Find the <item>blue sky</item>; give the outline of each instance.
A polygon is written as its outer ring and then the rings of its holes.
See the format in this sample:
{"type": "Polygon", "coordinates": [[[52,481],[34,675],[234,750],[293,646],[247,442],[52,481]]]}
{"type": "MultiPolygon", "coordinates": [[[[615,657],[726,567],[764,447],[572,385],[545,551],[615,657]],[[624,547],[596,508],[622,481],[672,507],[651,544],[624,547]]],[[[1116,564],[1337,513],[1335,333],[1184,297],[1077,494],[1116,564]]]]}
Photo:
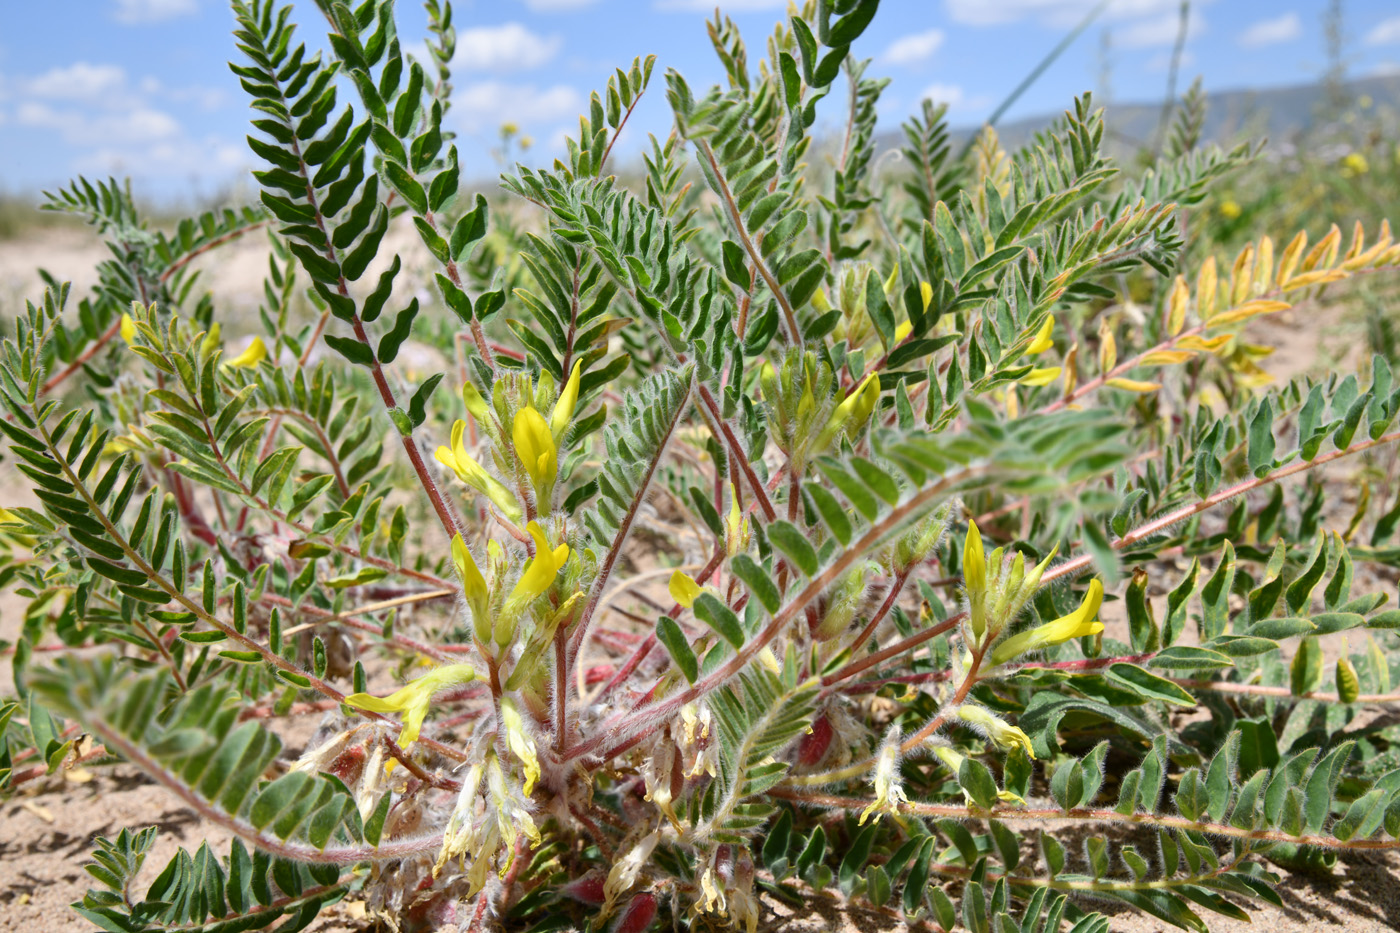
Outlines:
{"type": "MultiPolygon", "coordinates": [[[[246,181],[251,160],[243,142],[249,114],[243,93],[228,69],[232,14],[220,0],[2,0],[8,28],[0,38],[0,189],[16,195],[63,183],[74,174],[132,176],[138,192],[156,199],[208,199],[246,181]]],[[[543,162],[559,153],[563,133],[575,131],[590,90],[602,87],[614,67],[651,52],[659,56],[653,84],[616,152],[634,159],[651,131],[662,136],[670,126],[662,76],[667,66],[679,69],[699,89],[722,76],[704,31],[714,0],[458,0],[453,120],[468,178],[495,174],[490,152],[501,122],[513,119],[534,143],[524,162],[543,162]]],[[[1033,64],[1095,4],[1095,0],[886,0],[855,52],[875,60],[871,71],[893,78],[880,105],[882,128],[896,127],[927,96],[949,103],[954,125],[981,121],[1033,64]]],[[[1325,67],[1322,19],[1327,0],[1195,0],[1181,86],[1199,73],[1210,90],[1315,81],[1325,67]]],[[[1106,45],[1114,100],[1158,100],[1164,88],[1168,54],[1177,30],[1179,0],[1114,0],[1107,11],[1008,114],[1007,119],[1063,109],[1077,92],[1100,87],[1106,45]]],[[[1391,0],[1345,0],[1346,53],[1351,76],[1400,71],[1400,8],[1391,0]]],[[[785,0],[720,0],[747,37],[753,64],[786,6],[785,0]]],[[[295,0],[300,38],[318,46],[323,40],[323,21],[310,0],[295,0]]],[[[399,23],[405,43],[423,34],[425,15],[416,0],[399,0],[399,23]]]]}

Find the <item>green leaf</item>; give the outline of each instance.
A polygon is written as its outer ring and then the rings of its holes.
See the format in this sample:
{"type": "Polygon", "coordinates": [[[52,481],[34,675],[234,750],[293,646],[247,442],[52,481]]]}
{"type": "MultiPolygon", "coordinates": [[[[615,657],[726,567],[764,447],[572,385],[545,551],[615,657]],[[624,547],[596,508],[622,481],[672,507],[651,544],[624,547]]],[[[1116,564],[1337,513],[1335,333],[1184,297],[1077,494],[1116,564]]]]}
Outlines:
{"type": "Polygon", "coordinates": [[[709,593],[702,593],[694,602],[693,610],[695,615],[717,632],[726,641],[736,649],[742,647],[746,639],[744,631],[736,615],[725,605],[709,593]]]}
{"type": "Polygon", "coordinates": [[[656,628],[657,638],[667,650],[677,667],[685,677],[688,683],[693,684],[698,676],[698,661],[686,637],[676,622],[668,616],[661,616],[658,620],[656,628]]]}
{"type": "Polygon", "coordinates": [[[1250,471],[1257,477],[1266,476],[1274,467],[1275,441],[1273,431],[1274,416],[1271,397],[1265,396],[1259,408],[1249,423],[1247,459],[1250,471]]]}
{"type": "Polygon", "coordinates": [[[983,809],[990,809],[996,804],[998,789],[989,769],[978,760],[965,756],[960,765],[957,777],[960,786],[974,804],[983,809]]]}

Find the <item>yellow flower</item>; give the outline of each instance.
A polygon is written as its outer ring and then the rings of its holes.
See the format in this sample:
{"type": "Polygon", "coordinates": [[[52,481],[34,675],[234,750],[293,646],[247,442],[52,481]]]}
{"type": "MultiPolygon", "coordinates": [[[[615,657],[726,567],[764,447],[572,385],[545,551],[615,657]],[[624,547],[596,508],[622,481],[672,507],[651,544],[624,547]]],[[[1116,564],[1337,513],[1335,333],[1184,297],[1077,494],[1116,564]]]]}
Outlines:
{"type": "Polygon", "coordinates": [[[1103,586],[1097,578],[1091,582],[1084,599],[1078,609],[1066,616],[1008,638],[996,646],[991,656],[990,665],[996,666],[1012,660],[1028,652],[1039,650],[1066,642],[1075,638],[1094,635],[1103,631],[1104,627],[1096,618],[1103,599],[1103,586]]]}
{"type": "Polygon", "coordinates": [[[920,289],[922,304],[922,309],[926,311],[931,303],[933,292],[931,284],[926,281],[920,281],[920,289]]]}
{"type": "Polygon", "coordinates": [[[1022,730],[1003,721],[984,708],[970,704],[966,704],[958,709],[959,718],[987,736],[998,747],[1007,750],[1020,746],[1030,758],[1034,760],[1035,756],[1031,740],[1022,730]]]}
{"type": "Polygon", "coordinates": [[[1019,380],[1020,384],[1035,387],[1048,385],[1058,379],[1062,371],[1061,367],[1034,368],[1019,380]]]}
{"type": "Polygon", "coordinates": [[[542,512],[547,508],[547,493],[557,475],[557,449],[549,426],[539,412],[532,407],[527,406],[518,410],[514,418],[512,436],[516,451],[535,487],[542,512]]]}
{"type": "Polygon", "coordinates": [[[1236,219],[1241,215],[1242,209],[1238,203],[1232,199],[1227,199],[1220,204],[1219,208],[1221,215],[1228,219],[1236,219]]]}
{"type": "Polygon", "coordinates": [[[533,600],[545,592],[552,584],[559,570],[563,568],[569,554],[569,548],[565,543],[552,550],[538,522],[531,521],[527,526],[527,530],[535,542],[536,556],[527,564],[508,597],[494,625],[494,639],[498,646],[506,649],[513,643],[516,625],[520,615],[533,600]]]}
{"type": "Polygon", "coordinates": [[[540,525],[532,520],[527,526],[527,531],[533,539],[536,547],[536,555],[527,566],[511,592],[508,601],[527,603],[547,590],[559,570],[565,565],[570,549],[566,543],[551,549],[540,525]]]}
{"type": "Polygon", "coordinates": [[[1054,343],[1051,337],[1053,331],[1054,321],[1053,317],[1048,316],[1033,341],[1025,351],[1027,355],[1038,355],[1052,348],[1054,343]]]}
{"type": "Polygon", "coordinates": [[[489,499],[511,522],[518,522],[522,515],[521,508],[507,487],[486,472],[466,451],[463,440],[466,425],[465,421],[457,420],[453,426],[451,437],[451,447],[439,446],[435,454],[436,459],[453,470],[459,480],[474,488],[489,499]]]}
{"type": "Polygon", "coordinates": [[[134,344],[137,336],[137,329],[135,321],[130,314],[124,312],[121,316],[119,332],[122,338],[129,346],[134,344]]]}
{"type": "Polygon", "coordinates": [[[670,579],[668,589],[670,594],[677,604],[688,609],[692,607],[694,602],[702,593],[702,589],[695,580],[681,571],[676,569],[670,579]]]}
{"type": "Polygon", "coordinates": [[[894,343],[899,345],[912,331],[912,322],[905,321],[897,326],[894,336],[894,343]]]}
{"type": "Polygon", "coordinates": [[[252,341],[244,351],[236,356],[226,361],[227,366],[239,368],[254,368],[267,357],[268,353],[267,347],[261,338],[255,336],[252,341]]]}
{"type": "Polygon", "coordinates": [[[523,720],[513,701],[504,696],[501,700],[502,723],[505,727],[507,743],[511,751],[520,761],[525,771],[524,794],[528,796],[540,775],[540,769],[535,742],[526,732],[523,720]]]}
{"type": "Polygon", "coordinates": [[[581,375],[581,360],[575,363],[569,378],[561,391],[552,413],[550,425],[553,440],[557,444],[567,428],[576,408],[580,389],[581,375]]]}
{"type": "Polygon", "coordinates": [[[468,683],[475,679],[475,672],[471,664],[454,664],[441,667],[426,674],[386,697],[382,698],[366,693],[356,693],[344,698],[346,704],[359,709],[381,713],[402,713],[402,728],[398,737],[398,744],[404,748],[414,742],[418,736],[434,695],[448,687],[468,683]]]}
{"type": "Polygon", "coordinates": [[[899,772],[900,731],[898,726],[893,726],[886,735],[876,759],[873,778],[875,798],[859,817],[858,825],[862,825],[873,814],[877,823],[880,816],[886,813],[898,814],[900,805],[908,802],[902,788],[899,772]]]}

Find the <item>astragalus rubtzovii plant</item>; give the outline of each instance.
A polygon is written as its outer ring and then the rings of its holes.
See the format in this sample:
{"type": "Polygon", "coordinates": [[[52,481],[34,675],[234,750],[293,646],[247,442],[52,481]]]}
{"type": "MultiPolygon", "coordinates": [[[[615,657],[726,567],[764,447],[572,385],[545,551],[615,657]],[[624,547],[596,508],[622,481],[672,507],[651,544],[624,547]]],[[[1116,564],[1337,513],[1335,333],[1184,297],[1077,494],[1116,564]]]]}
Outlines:
{"type": "Polygon", "coordinates": [[[1371,467],[1381,495],[1339,496],[1337,485],[1395,441],[1400,388],[1386,359],[1320,381],[1269,382],[1247,322],[1299,304],[1326,314],[1321,290],[1400,266],[1389,231],[1259,240],[1230,261],[1189,220],[1212,183],[1256,154],[1198,148],[1191,107],[1142,177],[1126,178],[1101,151],[1105,125],[1087,97],[1015,155],[989,131],[955,157],[938,108],[907,123],[903,159],[874,159],[875,108],[884,85],[853,52],[876,0],[810,4],[777,26],[756,69],[729,19],[710,26],[728,83],[704,92],[665,74],[675,127],[631,186],[610,175],[609,150],[653,77],[650,57],[611,77],[552,169],[518,169],[495,202],[459,196],[462,169],[449,131],[452,9],[432,0],[426,58],[406,57],[387,0],[322,0],[331,54],[309,54],[275,1],[235,0],[238,80],[252,97],[262,206],[151,232],[120,185],[79,182],[51,197],[52,208],[84,214],[112,246],[93,294],[78,301],[57,283],[15,322],[0,381],[10,465],[34,491],[4,516],[5,583],[28,601],[0,762],[11,789],[65,768],[127,762],[233,840],[179,853],[140,896],[136,882],[155,828],[98,839],[79,913],[105,930],[301,928],[341,898],[391,927],[531,930],[758,929],[774,906],[842,892],[851,910],[974,930],[1107,930],[1093,904],[1117,901],[1187,929],[1276,896],[1274,867],[1327,869],[1341,850],[1400,849],[1400,735],[1362,709],[1392,702],[1391,633],[1400,623],[1373,570],[1397,563],[1394,459],[1371,467]],[[274,246],[253,345],[235,353],[232,318],[198,285],[189,260],[258,227],[274,246]],[[394,363],[407,341],[453,374],[421,377],[394,363]],[[311,717],[316,730],[301,752],[284,750],[278,724],[311,717]],[[394,223],[427,246],[405,262],[385,245],[394,223]],[[843,128],[812,145],[818,104],[843,128]],[[1089,833],[1071,852],[1056,834],[1068,825],[1089,833]]]}

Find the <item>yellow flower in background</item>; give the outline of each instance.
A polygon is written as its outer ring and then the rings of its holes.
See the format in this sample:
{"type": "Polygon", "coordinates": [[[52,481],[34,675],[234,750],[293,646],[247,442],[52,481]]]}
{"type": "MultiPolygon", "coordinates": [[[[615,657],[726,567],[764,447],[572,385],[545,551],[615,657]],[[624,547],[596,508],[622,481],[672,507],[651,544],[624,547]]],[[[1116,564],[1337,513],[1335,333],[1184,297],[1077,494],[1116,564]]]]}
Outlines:
{"type": "Polygon", "coordinates": [[[1103,599],[1103,585],[1097,578],[1091,582],[1084,599],[1078,609],[1066,616],[1008,638],[996,646],[991,655],[990,664],[995,666],[1008,662],[1028,652],[1040,650],[1080,637],[1096,635],[1104,630],[1103,624],[1097,620],[1097,614],[1103,599]]]}
{"type": "Polygon", "coordinates": [[[699,597],[703,591],[695,580],[680,570],[675,570],[671,576],[668,587],[669,592],[676,603],[687,609],[692,608],[695,599],[699,597]]]}
{"type": "Polygon", "coordinates": [[[1226,219],[1236,219],[1242,214],[1242,210],[1239,204],[1233,199],[1227,199],[1220,204],[1219,211],[1226,219]]]}
{"type": "Polygon", "coordinates": [[[212,352],[220,346],[221,340],[221,326],[219,322],[214,322],[205,336],[200,345],[201,353],[207,354],[212,352]]]}
{"type": "Polygon", "coordinates": [[[518,522],[523,513],[514,496],[507,487],[486,472],[466,451],[463,440],[466,425],[465,421],[457,420],[453,425],[451,437],[451,447],[439,446],[434,457],[441,463],[451,468],[459,479],[485,496],[512,522],[518,522]]]}
{"type": "Polygon", "coordinates": [[[344,698],[346,704],[359,709],[380,713],[400,713],[402,717],[402,728],[398,737],[400,748],[406,748],[417,739],[434,695],[449,687],[472,682],[476,676],[473,666],[465,663],[443,666],[420,677],[386,697],[381,698],[367,693],[356,693],[344,698]]]}
{"type": "Polygon", "coordinates": [[[137,336],[137,329],[135,321],[129,313],[122,313],[120,321],[119,332],[121,337],[128,346],[133,345],[137,336]]]}
{"type": "Polygon", "coordinates": [[[226,361],[226,365],[237,368],[254,368],[268,356],[268,350],[261,337],[255,336],[247,348],[240,354],[226,361]]]}
{"type": "Polygon", "coordinates": [[[1349,177],[1365,174],[1369,172],[1369,164],[1364,154],[1357,152],[1352,152],[1345,156],[1341,161],[1344,176],[1349,177]]]}

